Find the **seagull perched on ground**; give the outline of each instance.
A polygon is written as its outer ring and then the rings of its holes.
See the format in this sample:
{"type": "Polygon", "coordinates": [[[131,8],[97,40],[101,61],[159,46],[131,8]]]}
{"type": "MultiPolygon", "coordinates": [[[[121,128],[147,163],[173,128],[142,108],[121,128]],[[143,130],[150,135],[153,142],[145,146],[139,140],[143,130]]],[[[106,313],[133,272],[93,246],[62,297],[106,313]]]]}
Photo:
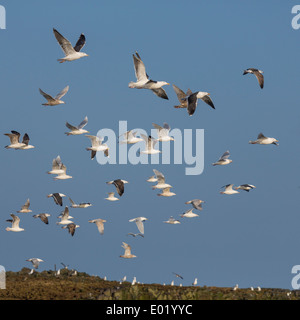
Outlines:
{"type": "Polygon", "coordinates": [[[225,190],[220,192],[220,194],[234,194],[239,193],[238,191],[234,190],[233,189],[233,184],[229,184],[224,186],[221,188],[225,188],[225,190]]]}
{"type": "Polygon", "coordinates": [[[215,109],[215,107],[210,97],[209,96],[210,94],[206,92],[197,91],[187,96],[182,100],[187,100],[187,110],[189,115],[192,116],[194,113],[196,109],[198,101],[198,99],[200,99],[210,106],[211,108],[215,109]]]}
{"type": "Polygon", "coordinates": [[[158,140],[152,137],[151,135],[147,136],[143,134],[141,134],[141,136],[145,143],[146,144],[145,148],[146,149],[140,152],[143,154],[156,154],[161,153],[161,151],[154,148],[158,140]]]}
{"type": "Polygon", "coordinates": [[[62,220],[60,222],[56,222],[56,224],[61,225],[66,225],[74,222],[68,219],[70,219],[74,218],[69,215],[69,209],[67,205],[62,213],[63,214],[58,217],[62,220]]]}
{"type": "Polygon", "coordinates": [[[154,189],[158,189],[171,188],[172,186],[166,183],[165,182],[165,177],[162,173],[155,169],[153,169],[153,173],[154,172],[158,182],[156,185],[152,187],[153,191],[154,189]]]}
{"type": "Polygon", "coordinates": [[[20,138],[20,133],[14,130],[12,130],[11,133],[5,133],[4,135],[8,136],[10,139],[10,145],[5,146],[6,149],[25,150],[34,148],[34,146],[30,145],[29,144],[30,138],[29,140],[29,136],[26,132],[23,137],[22,142],[19,142],[20,138]]]}
{"type": "Polygon", "coordinates": [[[170,191],[170,187],[166,187],[168,188],[163,188],[161,193],[156,195],[160,196],[169,197],[177,195],[175,193],[170,191]]]}
{"type": "Polygon", "coordinates": [[[273,144],[278,146],[278,140],[274,138],[266,137],[261,133],[260,133],[257,138],[257,140],[253,141],[249,141],[250,144],[257,144],[266,145],[273,144]]]}
{"type": "Polygon", "coordinates": [[[175,85],[174,84],[172,85],[175,92],[180,103],[180,105],[175,105],[174,108],[187,108],[188,103],[186,97],[192,94],[193,94],[191,90],[189,88],[185,94],[180,88],[179,88],[175,85]]]}
{"type": "Polygon", "coordinates": [[[29,258],[31,259],[27,259],[25,260],[31,262],[34,268],[37,269],[38,269],[38,267],[40,263],[41,262],[45,262],[41,259],[37,258],[29,258]]]}
{"type": "Polygon", "coordinates": [[[124,242],[122,242],[122,246],[125,250],[123,255],[120,255],[120,257],[125,258],[135,258],[136,256],[137,255],[133,255],[131,252],[131,246],[124,242]]]}
{"type": "Polygon", "coordinates": [[[174,141],[174,138],[170,136],[169,135],[170,129],[171,129],[169,125],[166,123],[163,124],[163,127],[160,126],[154,123],[153,122],[153,126],[157,129],[158,137],[157,141],[174,141]]]}
{"type": "Polygon", "coordinates": [[[95,223],[101,235],[104,234],[104,223],[107,222],[106,220],[98,218],[98,219],[89,220],[88,222],[91,223],[95,223]]]}
{"type": "Polygon", "coordinates": [[[107,144],[102,144],[103,138],[101,137],[90,135],[86,135],[84,136],[88,137],[91,141],[92,146],[85,149],[88,151],[91,151],[91,159],[93,160],[96,155],[97,152],[99,151],[103,151],[106,157],[108,157],[109,148],[108,148],[107,144]]]}
{"type": "Polygon", "coordinates": [[[62,104],[65,104],[65,102],[60,99],[68,92],[69,88],[69,86],[66,86],[63,90],[54,97],[46,93],[39,88],[39,91],[42,96],[47,100],[47,103],[43,103],[42,105],[47,106],[54,106],[62,104]]]}
{"type": "Polygon", "coordinates": [[[104,199],[111,201],[116,201],[120,200],[120,199],[114,196],[114,192],[109,192],[108,195],[108,197],[104,199]]]}
{"type": "Polygon", "coordinates": [[[229,151],[226,151],[219,159],[218,161],[212,164],[213,166],[220,165],[226,165],[231,163],[233,161],[230,159],[228,159],[230,155],[229,151]]]}
{"type": "Polygon", "coordinates": [[[84,129],[83,128],[87,125],[88,121],[88,117],[86,116],[82,122],[77,126],[74,126],[66,122],[66,127],[72,131],[64,133],[68,136],[71,135],[79,135],[84,133],[88,133],[90,132],[84,129]]]}
{"type": "Polygon", "coordinates": [[[49,174],[57,174],[55,175],[63,173],[64,171],[62,168],[63,163],[62,162],[60,156],[58,155],[54,160],[53,158],[52,165],[52,170],[47,172],[49,174]]]}
{"type": "Polygon", "coordinates": [[[68,229],[69,233],[73,236],[74,236],[76,228],[79,228],[80,226],[74,223],[70,223],[61,227],[64,229],[68,229]]]}
{"type": "Polygon", "coordinates": [[[116,188],[117,191],[120,196],[122,196],[124,192],[124,184],[130,183],[128,181],[120,179],[116,179],[116,180],[105,182],[108,184],[113,184],[116,188]]]}
{"type": "Polygon", "coordinates": [[[10,216],[11,214],[12,219],[9,219],[5,221],[10,222],[12,223],[12,227],[8,227],[4,230],[8,231],[19,232],[24,231],[24,229],[19,227],[20,219],[19,217],[11,213],[10,216]]]}
{"type": "Polygon", "coordinates": [[[33,211],[29,209],[28,209],[30,205],[30,201],[28,198],[27,200],[23,206],[22,205],[21,210],[17,211],[17,213],[28,213],[33,211]]]}
{"type": "Polygon", "coordinates": [[[197,284],[197,280],[199,279],[195,278],[193,283],[191,284],[194,286],[198,285],[197,284]]]}
{"type": "Polygon", "coordinates": [[[48,217],[50,217],[50,214],[46,213],[42,213],[38,214],[32,216],[35,218],[40,218],[42,222],[46,223],[44,224],[49,224],[48,217]]]}
{"type": "Polygon", "coordinates": [[[61,193],[54,193],[52,194],[47,195],[48,198],[52,197],[57,205],[58,205],[62,206],[63,204],[63,202],[62,197],[66,197],[67,196],[61,193]]]}
{"type": "Polygon", "coordinates": [[[184,217],[191,218],[195,217],[199,217],[199,215],[193,212],[193,208],[188,210],[187,211],[179,216],[184,217]]]}
{"type": "Polygon", "coordinates": [[[130,219],[129,222],[135,222],[137,226],[137,227],[141,234],[144,234],[144,224],[143,222],[149,219],[145,218],[146,217],[138,217],[136,218],[130,219]]]}
{"type": "Polygon", "coordinates": [[[180,224],[181,222],[180,221],[175,219],[171,216],[169,219],[170,220],[164,221],[163,220],[164,223],[173,224],[180,224]]]}
{"type": "Polygon", "coordinates": [[[55,177],[54,176],[54,180],[63,180],[70,179],[73,177],[71,176],[66,174],[67,168],[63,163],[61,167],[61,168],[63,171],[64,172],[60,173],[55,177]]]}
{"type": "Polygon", "coordinates": [[[71,207],[74,208],[86,208],[92,206],[92,204],[90,203],[83,203],[75,204],[75,203],[69,196],[69,199],[71,203],[71,207]]]}
{"type": "Polygon", "coordinates": [[[124,135],[124,140],[120,141],[120,144],[134,144],[138,142],[143,141],[143,139],[138,137],[136,137],[137,133],[138,132],[133,132],[133,130],[130,130],[126,132],[120,136],[120,137],[124,135]]]}
{"type": "Polygon", "coordinates": [[[191,200],[184,203],[187,204],[192,204],[195,209],[199,210],[203,210],[202,205],[202,203],[205,203],[205,201],[198,199],[193,199],[195,200],[191,200]]]}
{"type": "Polygon", "coordinates": [[[243,75],[250,74],[254,74],[256,77],[258,81],[259,85],[261,88],[262,90],[264,86],[264,80],[263,71],[261,70],[259,70],[255,68],[249,68],[245,70],[244,69],[243,75]]]}
{"type": "Polygon", "coordinates": [[[148,89],[152,90],[153,93],[159,97],[164,99],[168,99],[168,97],[165,91],[161,86],[168,85],[170,84],[164,81],[156,81],[149,79],[149,77],[146,72],[145,67],[145,66],[138,53],[136,51],[136,55],[133,54],[133,57],[135,73],[137,80],[136,82],[130,82],[128,86],[131,88],[144,89],[148,89]]]}
{"type": "Polygon", "coordinates": [[[240,189],[248,192],[253,189],[256,188],[254,185],[246,184],[242,184],[244,185],[241,185],[237,187],[233,188],[236,190],[240,189]]]}
{"type": "Polygon", "coordinates": [[[61,63],[62,63],[66,61],[71,61],[79,59],[83,57],[88,56],[88,54],[81,52],[80,51],[85,44],[86,43],[86,39],[83,33],[80,36],[75,46],[73,47],[69,40],[68,40],[60,34],[57,30],[53,28],[53,30],[55,37],[62,49],[65,55],[65,57],[57,60],[61,63]]]}

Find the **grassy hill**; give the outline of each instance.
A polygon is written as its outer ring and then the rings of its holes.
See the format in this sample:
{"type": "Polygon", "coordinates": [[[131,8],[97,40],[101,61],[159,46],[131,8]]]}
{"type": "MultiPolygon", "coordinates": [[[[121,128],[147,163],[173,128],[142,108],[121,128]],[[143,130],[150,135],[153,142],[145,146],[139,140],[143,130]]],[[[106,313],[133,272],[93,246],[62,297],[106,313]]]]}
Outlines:
{"type": "Polygon", "coordinates": [[[97,276],[91,276],[82,272],[78,272],[77,275],[72,275],[72,271],[66,269],[62,270],[60,275],[56,276],[54,271],[35,272],[29,275],[30,269],[24,268],[18,272],[6,271],[6,289],[0,290],[0,300],[300,300],[300,290],[291,291],[286,289],[274,289],[262,288],[261,291],[246,289],[239,289],[235,291],[231,288],[191,286],[185,287],[156,284],[137,284],[133,285],[129,282],[107,281],[97,276]]]}

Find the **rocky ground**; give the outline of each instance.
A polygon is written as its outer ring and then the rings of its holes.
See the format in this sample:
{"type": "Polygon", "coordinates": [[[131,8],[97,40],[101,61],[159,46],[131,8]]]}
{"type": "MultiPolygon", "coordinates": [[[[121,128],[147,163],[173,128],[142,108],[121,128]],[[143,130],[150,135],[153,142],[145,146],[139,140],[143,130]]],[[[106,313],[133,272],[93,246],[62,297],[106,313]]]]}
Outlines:
{"type": "Polygon", "coordinates": [[[248,289],[238,289],[234,291],[232,288],[227,288],[194,286],[185,287],[155,284],[137,284],[133,285],[129,282],[108,281],[96,276],[91,276],[85,273],[79,272],[74,276],[71,270],[63,269],[58,277],[54,271],[35,272],[29,275],[30,269],[24,268],[18,272],[6,272],[6,289],[0,289],[0,300],[300,300],[300,291],[296,290],[262,288],[261,291],[248,289]]]}

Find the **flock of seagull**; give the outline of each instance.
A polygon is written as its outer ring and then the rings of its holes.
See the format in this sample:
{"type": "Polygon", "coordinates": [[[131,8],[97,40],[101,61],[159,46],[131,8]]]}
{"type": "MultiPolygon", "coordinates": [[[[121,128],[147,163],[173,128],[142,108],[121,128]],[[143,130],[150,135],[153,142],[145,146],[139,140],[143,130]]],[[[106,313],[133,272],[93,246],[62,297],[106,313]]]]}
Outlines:
{"type": "MultiPolygon", "coordinates": [[[[158,141],[173,141],[174,137],[169,136],[171,127],[166,123],[161,126],[153,122],[153,126],[157,131],[158,139],[130,130],[121,135],[125,138],[118,143],[125,144],[145,143],[145,149],[140,153],[149,154],[154,154],[162,152],[154,147],[158,141]]],[[[170,84],[165,81],[157,81],[149,78],[144,63],[139,54],[135,52],[133,60],[136,82],[131,81],[127,86],[130,88],[151,90],[154,94],[160,98],[168,100],[168,96],[163,86],[170,84]]],[[[199,99],[215,110],[215,106],[209,93],[199,91],[193,92],[189,89],[185,92],[173,84],[173,88],[180,103],[173,108],[186,108],[190,117],[195,113],[197,105],[199,99]]],[[[66,132],[66,136],[83,134],[90,139],[91,145],[85,149],[91,152],[91,160],[95,157],[98,152],[103,152],[105,156],[109,158],[109,146],[103,142],[103,138],[89,134],[85,128],[89,121],[87,116],[76,126],[66,122],[66,126],[70,131],[66,132]]],[[[86,43],[86,37],[82,33],[74,46],[54,28],[53,30],[54,36],[65,54],[63,58],[58,59],[59,63],[70,62],[89,55],[80,51],[86,43]]],[[[158,184],[152,186],[152,190],[162,190],[157,196],[170,197],[177,195],[170,190],[174,187],[167,183],[164,174],[153,168],[154,175],[148,178],[146,182],[158,184]]],[[[21,134],[13,129],[10,133],[4,133],[10,140],[10,144],[4,147],[8,149],[25,150],[34,148],[29,142],[29,136],[26,132],[20,142],[21,134]]],[[[67,174],[67,168],[59,155],[52,162],[52,168],[46,174],[55,175],[54,180],[72,179],[72,176],[67,174]]],[[[73,237],[79,225],[72,221],[73,217],[69,213],[69,207],[66,205],[56,224],[67,230],[73,237]]],[[[68,92],[70,86],[66,87],[54,97],[40,89],[40,94],[48,101],[42,105],[49,106],[55,106],[66,103],[62,99],[68,92]]],[[[181,218],[192,218],[200,216],[192,210],[202,211],[204,200],[194,199],[185,202],[185,204],[191,204],[192,208],[180,215],[181,218]]],[[[236,194],[241,190],[248,192],[256,187],[250,184],[244,184],[236,187],[232,184],[227,184],[220,193],[228,195],[236,194]]],[[[149,220],[145,217],[136,217],[128,221],[136,224],[139,233],[127,233],[134,237],[144,237],[144,222],[149,220]]],[[[25,230],[20,225],[20,218],[11,212],[11,219],[6,220],[11,223],[11,227],[7,227],[6,231],[20,232],[25,230]]],[[[121,197],[124,193],[128,181],[121,179],[116,179],[105,183],[115,186],[117,194],[121,197]]],[[[271,144],[278,145],[278,139],[267,137],[260,133],[256,140],[248,142],[252,144],[267,145],[271,144]]],[[[253,68],[247,68],[243,74],[253,74],[257,79],[261,90],[264,86],[263,71],[253,68]]],[[[213,166],[221,165],[228,165],[232,162],[228,149],[216,162],[212,163],[213,166]]],[[[119,256],[128,259],[137,257],[132,252],[131,246],[123,241],[122,246],[124,254],[119,256]]],[[[103,236],[106,220],[98,218],[87,222],[95,224],[100,234],[103,236]]],[[[48,199],[52,197],[56,205],[63,206],[63,197],[68,197],[60,192],[47,195],[48,199]]],[[[82,203],[76,204],[69,196],[70,208],[86,208],[93,205],[90,203],[82,203]]],[[[46,213],[34,214],[33,218],[38,218],[44,223],[48,225],[50,214],[46,213]]],[[[31,213],[29,198],[17,213],[31,213]]],[[[32,263],[35,269],[44,260],[37,258],[26,259],[32,263]]],[[[180,220],[171,216],[168,220],[163,222],[169,224],[181,224],[180,220]]],[[[114,192],[108,192],[107,201],[119,201],[114,192]]],[[[196,278],[194,284],[198,283],[196,278]]]]}

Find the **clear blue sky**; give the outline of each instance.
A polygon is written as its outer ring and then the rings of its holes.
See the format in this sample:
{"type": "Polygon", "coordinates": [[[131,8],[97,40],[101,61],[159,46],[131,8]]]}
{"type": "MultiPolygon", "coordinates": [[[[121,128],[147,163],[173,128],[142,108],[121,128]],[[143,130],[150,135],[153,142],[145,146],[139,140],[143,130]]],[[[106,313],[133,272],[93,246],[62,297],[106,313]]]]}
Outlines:
{"type": "MultiPolygon", "coordinates": [[[[190,285],[196,276],[200,285],[214,286],[267,287],[291,288],[292,266],[300,264],[299,247],[299,118],[299,46],[300,32],[291,28],[293,1],[252,1],[248,3],[237,1],[89,1],[29,1],[2,1],[7,13],[7,30],[0,30],[1,92],[1,170],[0,264],[13,272],[32,265],[25,259],[36,257],[44,260],[39,270],[52,269],[62,262],[78,270],[117,281],[126,275],[130,281],[135,276],[142,283],[169,283],[174,279],[176,284],[190,285]],[[205,129],[205,170],[198,176],[185,176],[185,165],[101,165],[91,160],[85,148],[91,145],[85,136],[66,136],[65,121],[76,125],[87,115],[89,119],[86,129],[95,135],[100,129],[107,128],[118,131],[119,120],[127,120],[129,128],[152,129],[152,122],[159,124],[166,122],[173,128],[188,129],[205,129]],[[170,100],[160,99],[147,90],[128,89],[128,82],[135,80],[132,57],[135,50],[139,51],[151,78],[175,84],[184,90],[209,92],[217,109],[212,109],[200,101],[194,115],[190,118],[186,111],[172,108],[178,102],[172,86],[165,87],[170,100]],[[62,208],[46,195],[61,191],[77,202],[91,202],[93,206],[86,209],[70,209],[75,222],[80,225],[73,237],[55,223],[62,208]],[[51,31],[54,26],[74,44],[82,31],[86,35],[87,43],[83,50],[89,57],[63,64],[56,62],[63,54],[51,31]],[[177,196],[170,198],[158,197],[146,179],[153,174],[153,167],[163,172],[177,196]],[[177,217],[191,207],[184,203],[195,198],[205,200],[204,209],[198,218],[182,220],[181,225],[169,225],[162,222],[172,216],[177,217]],[[35,149],[23,151],[5,150],[8,140],[4,134],[13,130],[28,134],[35,149]],[[19,213],[25,232],[15,233],[5,231],[10,214],[19,210],[29,197],[33,214],[19,213]],[[49,108],[40,105],[45,102],[38,89],[55,94],[68,84],[71,88],[65,97],[66,105],[49,108]],[[46,174],[57,154],[61,157],[73,179],[54,182],[52,176],[46,174]],[[116,190],[105,182],[118,178],[129,181],[120,201],[112,203],[104,200],[108,192],[116,190]],[[248,183],[255,185],[255,190],[230,196],[219,194],[220,188],[227,183],[239,184],[248,183]],[[145,238],[130,238],[127,233],[137,231],[136,225],[127,221],[138,216],[146,216],[145,238]],[[247,142],[256,138],[259,132],[279,140],[279,147],[251,145],[247,142]],[[265,78],[265,87],[262,91],[253,75],[242,76],[243,70],[250,67],[263,69],[265,78]],[[227,149],[234,163],[221,167],[212,165],[227,149]],[[105,232],[102,237],[88,219],[106,218],[105,232]],[[121,259],[123,241],[130,244],[137,259],[121,259]],[[50,222],[47,226],[31,216],[41,212],[51,213],[50,222]],[[180,273],[185,280],[176,280],[172,272],[180,273]]],[[[69,205],[68,198],[63,203],[69,205]]]]}

